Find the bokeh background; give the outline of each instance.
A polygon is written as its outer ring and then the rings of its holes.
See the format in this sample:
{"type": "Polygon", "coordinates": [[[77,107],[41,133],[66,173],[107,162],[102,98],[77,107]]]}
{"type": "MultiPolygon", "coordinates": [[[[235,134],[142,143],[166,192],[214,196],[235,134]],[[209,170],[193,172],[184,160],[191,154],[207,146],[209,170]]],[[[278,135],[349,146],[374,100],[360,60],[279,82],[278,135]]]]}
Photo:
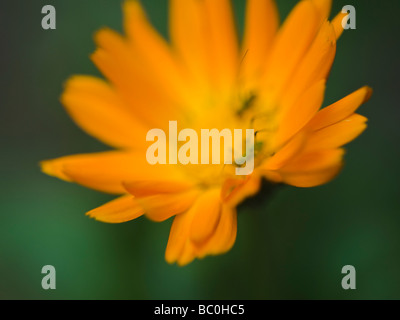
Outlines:
{"type": "MultiPolygon", "coordinates": [[[[239,207],[238,236],[234,248],[227,254],[202,260],[183,268],[167,264],[163,259],[171,221],[157,224],[143,218],[120,225],[103,224],[85,217],[85,212],[113,198],[112,197],[41,174],[38,164],[40,160],[71,154],[107,150],[108,148],[85,134],[69,118],[59,102],[63,82],[73,74],[99,74],[89,59],[89,54],[94,51],[93,34],[99,27],[108,26],[121,31],[121,0],[54,1],[7,0],[0,3],[1,66],[0,157],[0,299],[400,299],[400,287],[399,112],[399,60],[400,2],[375,0],[334,1],[333,13],[338,13],[345,4],[353,4],[357,10],[357,29],[346,31],[339,42],[337,56],[327,87],[325,106],[366,84],[374,88],[374,96],[359,112],[369,118],[369,129],[347,148],[346,165],[340,176],[327,185],[310,189],[282,187],[270,196],[266,194],[239,207]],[[341,268],[349,263],[357,269],[357,290],[344,291],[341,286],[341,268]],[[57,289],[45,291],[41,287],[41,267],[48,264],[54,265],[57,271],[57,289]],[[57,30],[41,29],[41,7],[46,4],[54,5],[57,11],[57,30]]],[[[166,38],[168,2],[164,0],[142,0],[153,23],[166,38]]],[[[236,0],[235,5],[239,30],[243,28],[244,0],[236,0]]],[[[278,0],[282,20],[297,1],[278,0]]]]}

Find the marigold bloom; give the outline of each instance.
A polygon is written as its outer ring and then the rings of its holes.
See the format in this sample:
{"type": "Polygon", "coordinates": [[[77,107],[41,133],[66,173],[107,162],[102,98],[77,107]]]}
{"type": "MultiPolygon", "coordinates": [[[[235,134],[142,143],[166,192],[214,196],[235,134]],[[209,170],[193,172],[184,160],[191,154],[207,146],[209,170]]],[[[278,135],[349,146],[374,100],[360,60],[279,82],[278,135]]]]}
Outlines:
{"type": "Polygon", "coordinates": [[[371,89],[363,87],[328,107],[322,108],[326,80],[334,59],[337,41],[343,30],[341,24],[343,14],[328,22],[332,0],[303,0],[298,3],[280,28],[277,9],[273,0],[247,0],[244,36],[240,46],[235,28],[230,0],[170,0],[170,43],[161,37],[151,25],[138,1],[128,0],[123,4],[125,37],[109,29],[101,29],[94,38],[98,47],[91,58],[107,80],[89,76],[74,76],[67,83],[61,99],[68,112],[75,122],[89,134],[118,150],[99,153],[68,156],[42,162],[42,170],[50,175],[104,192],[120,194],[119,198],[89,212],[89,216],[104,222],[117,223],[128,221],[144,215],[155,221],[163,221],[174,216],[166,251],[166,261],[185,265],[194,259],[227,251],[234,245],[237,229],[236,206],[247,197],[257,193],[262,178],[299,187],[313,187],[327,182],[336,176],[342,166],[344,152],[341,147],[355,138],[366,128],[366,118],[356,113],[356,109],[370,97],[371,89]],[[149,165],[146,161],[146,133],[154,127],[167,131],[170,120],[177,121],[179,128],[192,128],[198,132],[203,128],[255,129],[257,136],[255,155],[255,170],[251,175],[243,177],[234,174],[234,165],[149,165]]]}

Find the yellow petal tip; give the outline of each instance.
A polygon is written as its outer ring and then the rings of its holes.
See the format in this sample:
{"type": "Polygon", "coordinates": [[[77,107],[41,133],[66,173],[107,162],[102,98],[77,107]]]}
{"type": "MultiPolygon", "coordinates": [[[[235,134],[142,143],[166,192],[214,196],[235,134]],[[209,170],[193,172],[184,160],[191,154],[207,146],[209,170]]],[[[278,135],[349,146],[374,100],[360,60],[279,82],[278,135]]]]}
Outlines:
{"type": "Polygon", "coordinates": [[[45,160],[38,163],[40,167],[42,172],[50,176],[56,177],[65,181],[67,181],[71,182],[72,180],[64,173],[64,169],[62,165],[56,160],[45,160]]]}
{"type": "Polygon", "coordinates": [[[363,103],[366,103],[371,97],[373,93],[373,89],[371,87],[367,86],[365,86],[366,94],[364,98],[363,103]]]}

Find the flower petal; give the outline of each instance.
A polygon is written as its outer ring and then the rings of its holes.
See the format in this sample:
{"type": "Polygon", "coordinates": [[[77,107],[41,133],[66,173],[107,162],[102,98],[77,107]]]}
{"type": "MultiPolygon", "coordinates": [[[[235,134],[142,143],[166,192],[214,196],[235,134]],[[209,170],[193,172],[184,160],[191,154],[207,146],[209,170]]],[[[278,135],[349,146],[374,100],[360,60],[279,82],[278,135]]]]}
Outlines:
{"type": "Polygon", "coordinates": [[[325,20],[326,19],[328,19],[331,11],[332,4],[332,0],[312,0],[313,4],[316,6],[320,13],[321,22],[325,20]]]}
{"type": "Polygon", "coordinates": [[[221,191],[221,198],[225,206],[235,207],[239,204],[246,198],[251,196],[258,192],[261,182],[259,176],[254,174],[250,174],[244,179],[234,178],[230,179],[226,179],[222,186],[221,191]]]}
{"type": "Polygon", "coordinates": [[[102,222],[111,223],[120,223],[129,221],[137,218],[143,215],[144,211],[131,195],[125,195],[107,203],[97,208],[92,210],[87,213],[88,216],[102,222]]]}
{"type": "Polygon", "coordinates": [[[41,162],[42,171],[48,174],[70,182],[75,182],[90,188],[105,192],[125,195],[126,191],[123,185],[125,181],[143,180],[147,179],[154,180],[162,175],[166,179],[171,179],[179,177],[180,173],[177,168],[171,165],[149,165],[143,153],[137,153],[117,151],[88,154],[83,154],[63,157],[56,159],[41,162]]]}
{"type": "Polygon", "coordinates": [[[302,131],[297,134],[286,144],[274,155],[266,160],[264,162],[261,166],[262,170],[276,170],[280,168],[297,155],[302,151],[306,143],[307,135],[302,131]]]}
{"type": "Polygon", "coordinates": [[[172,94],[167,85],[163,87],[159,82],[155,81],[156,77],[144,63],[137,53],[131,50],[127,41],[119,34],[109,29],[102,29],[96,33],[95,39],[98,47],[94,54],[90,57],[103,74],[111,81],[120,97],[127,105],[133,114],[144,123],[148,127],[159,127],[165,129],[168,125],[168,120],[176,120],[180,112],[177,96],[172,94]],[[158,117],[153,117],[155,112],[158,117]]]}
{"type": "Polygon", "coordinates": [[[159,222],[166,220],[171,217],[186,211],[191,207],[198,197],[198,190],[189,190],[189,191],[171,194],[161,194],[140,198],[136,198],[137,202],[142,206],[145,211],[146,217],[154,221],[159,222]]]}
{"type": "Polygon", "coordinates": [[[302,93],[315,83],[324,79],[326,79],[333,63],[336,51],[336,42],[334,29],[328,21],[325,21],[310,48],[300,63],[295,73],[293,74],[287,89],[286,89],[281,102],[284,108],[286,107],[290,107],[302,93]]]}
{"type": "Polygon", "coordinates": [[[334,149],[332,150],[322,150],[303,154],[294,159],[284,167],[278,170],[279,173],[286,184],[292,185],[298,187],[314,187],[325,183],[336,177],[342,166],[342,160],[344,153],[344,149],[334,149]]]}
{"type": "Polygon", "coordinates": [[[315,84],[306,91],[304,93],[292,107],[287,110],[280,121],[280,125],[279,130],[276,135],[276,147],[279,147],[286,143],[291,137],[302,129],[313,117],[317,112],[321,106],[323,101],[325,89],[325,80],[321,80],[315,84]]]}
{"type": "Polygon", "coordinates": [[[232,5],[230,0],[221,0],[217,1],[213,0],[203,0],[206,10],[206,14],[209,20],[210,30],[209,36],[211,41],[211,47],[208,49],[212,51],[215,63],[216,71],[216,75],[219,77],[220,85],[226,84],[229,86],[233,84],[237,75],[238,57],[238,40],[233,15],[232,5]]]}
{"type": "Polygon", "coordinates": [[[193,183],[187,180],[160,180],[142,180],[131,182],[125,182],[124,185],[125,188],[128,192],[136,197],[142,197],[151,196],[159,194],[166,194],[177,193],[182,192],[194,187],[193,183]]]}
{"type": "Polygon", "coordinates": [[[336,38],[337,39],[339,39],[342,34],[344,30],[342,24],[343,19],[347,16],[347,13],[344,13],[340,12],[340,13],[336,15],[336,16],[332,21],[332,23],[334,27],[336,38]]]}
{"type": "Polygon", "coordinates": [[[165,254],[165,258],[168,263],[173,263],[177,261],[181,256],[186,244],[188,240],[190,230],[194,215],[197,209],[196,206],[192,206],[187,212],[180,214],[175,217],[171,227],[167,246],[165,254]]]}
{"type": "Polygon", "coordinates": [[[264,79],[263,78],[261,87],[265,96],[261,99],[273,100],[269,103],[275,103],[278,96],[283,93],[285,86],[310,46],[317,33],[321,23],[320,12],[312,2],[308,0],[304,0],[299,2],[291,12],[289,16],[285,21],[278,33],[268,61],[264,79]]]}
{"type": "Polygon", "coordinates": [[[319,149],[330,149],[340,147],[348,143],[353,140],[363,132],[367,127],[366,123],[367,119],[363,116],[357,114],[353,114],[353,115],[341,121],[313,132],[308,139],[307,144],[307,151],[319,149]]]}
{"type": "Polygon", "coordinates": [[[215,255],[224,253],[230,250],[235,242],[236,238],[237,230],[237,217],[236,208],[225,206],[223,206],[219,222],[217,227],[214,233],[206,244],[198,249],[198,253],[199,259],[207,255],[215,255]]]}
{"type": "Polygon", "coordinates": [[[147,130],[134,116],[112,88],[104,80],[89,76],[74,76],[67,82],[65,90],[60,99],[75,122],[87,132],[105,143],[116,147],[139,148],[144,148],[146,140],[145,139],[147,130]]]}
{"type": "Polygon", "coordinates": [[[238,47],[236,31],[234,26],[232,8],[229,0],[221,0],[217,1],[211,0],[198,1],[194,0],[172,0],[170,3],[170,31],[172,42],[178,54],[195,77],[204,86],[213,85],[214,89],[228,89],[234,81],[237,72],[238,58],[238,47]]]}
{"type": "Polygon", "coordinates": [[[162,87],[165,92],[169,92],[172,98],[177,96],[183,99],[190,99],[190,93],[188,93],[188,81],[181,66],[176,58],[168,44],[154,28],[149,21],[139,1],[135,0],[128,0],[124,2],[124,28],[132,51],[139,60],[143,67],[151,76],[152,81],[158,86],[162,87]]]}
{"type": "Polygon", "coordinates": [[[179,57],[191,73],[191,74],[201,85],[205,86],[210,82],[212,70],[211,65],[211,57],[209,49],[210,45],[208,44],[209,40],[206,24],[204,5],[201,1],[191,0],[170,0],[170,8],[169,29],[172,44],[179,57]]]}
{"type": "Polygon", "coordinates": [[[182,252],[176,262],[177,262],[178,265],[182,267],[190,263],[195,259],[197,255],[195,246],[192,242],[188,241],[186,241],[183,248],[182,252]]]}
{"type": "Polygon", "coordinates": [[[333,104],[319,111],[306,127],[309,129],[314,130],[314,131],[331,125],[345,119],[354,113],[358,108],[362,104],[369,100],[372,94],[372,89],[366,86],[354,92],[344,98],[333,104]]]}
{"type": "Polygon", "coordinates": [[[241,57],[243,60],[241,64],[242,71],[242,75],[248,82],[260,76],[265,67],[265,62],[267,58],[277,31],[278,30],[279,20],[277,8],[274,0],[248,0],[246,9],[245,28],[242,48],[241,57]]]}
{"type": "Polygon", "coordinates": [[[201,195],[198,200],[196,204],[197,210],[195,214],[191,225],[190,234],[190,240],[197,245],[204,243],[214,232],[216,228],[219,221],[221,209],[221,204],[220,189],[214,189],[206,192],[201,195]]]}
{"type": "MultiPolygon", "coordinates": [[[[170,233],[165,256],[168,263],[178,262],[179,265],[185,265],[194,259],[197,255],[195,246],[190,239],[191,239],[191,231],[197,226],[192,226],[196,216],[200,216],[195,220],[199,220],[201,216],[205,211],[202,209],[207,206],[207,202],[209,199],[213,199],[212,204],[218,204],[219,196],[218,192],[218,199],[215,199],[216,195],[215,191],[210,191],[200,195],[192,207],[186,212],[176,216],[171,227],[170,233]]],[[[218,214],[212,218],[211,229],[214,229],[215,222],[219,220],[219,212],[214,212],[217,206],[211,211],[218,214]]],[[[205,228],[208,221],[203,221],[202,224],[205,228]]],[[[206,233],[209,233],[210,229],[204,228],[202,230],[206,230],[206,233]]]]}
{"type": "MultiPolygon", "coordinates": [[[[233,245],[236,239],[237,225],[237,217],[235,208],[223,205],[219,216],[218,224],[209,237],[207,241],[200,244],[191,241],[191,235],[193,223],[196,216],[204,212],[201,209],[205,207],[204,198],[200,199],[186,212],[175,217],[174,221],[172,225],[165,255],[167,262],[172,263],[176,262],[181,266],[190,262],[196,257],[202,258],[207,255],[212,254],[219,254],[228,251],[233,245]]],[[[215,221],[215,216],[212,220],[215,221]]],[[[208,233],[210,229],[208,227],[208,233]]]]}

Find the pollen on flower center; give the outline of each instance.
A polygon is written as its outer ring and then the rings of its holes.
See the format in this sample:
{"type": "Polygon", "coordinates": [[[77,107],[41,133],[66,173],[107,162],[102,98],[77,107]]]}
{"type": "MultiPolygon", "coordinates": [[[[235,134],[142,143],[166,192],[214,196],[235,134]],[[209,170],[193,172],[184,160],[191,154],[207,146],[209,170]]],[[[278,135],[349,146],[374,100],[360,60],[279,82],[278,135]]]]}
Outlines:
{"type": "Polygon", "coordinates": [[[257,99],[257,95],[254,93],[249,93],[245,98],[241,100],[240,107],[238,111],[237,110],[237,115],[240,117],[246,110],[250,109],[256,100],[257,99]]]}

